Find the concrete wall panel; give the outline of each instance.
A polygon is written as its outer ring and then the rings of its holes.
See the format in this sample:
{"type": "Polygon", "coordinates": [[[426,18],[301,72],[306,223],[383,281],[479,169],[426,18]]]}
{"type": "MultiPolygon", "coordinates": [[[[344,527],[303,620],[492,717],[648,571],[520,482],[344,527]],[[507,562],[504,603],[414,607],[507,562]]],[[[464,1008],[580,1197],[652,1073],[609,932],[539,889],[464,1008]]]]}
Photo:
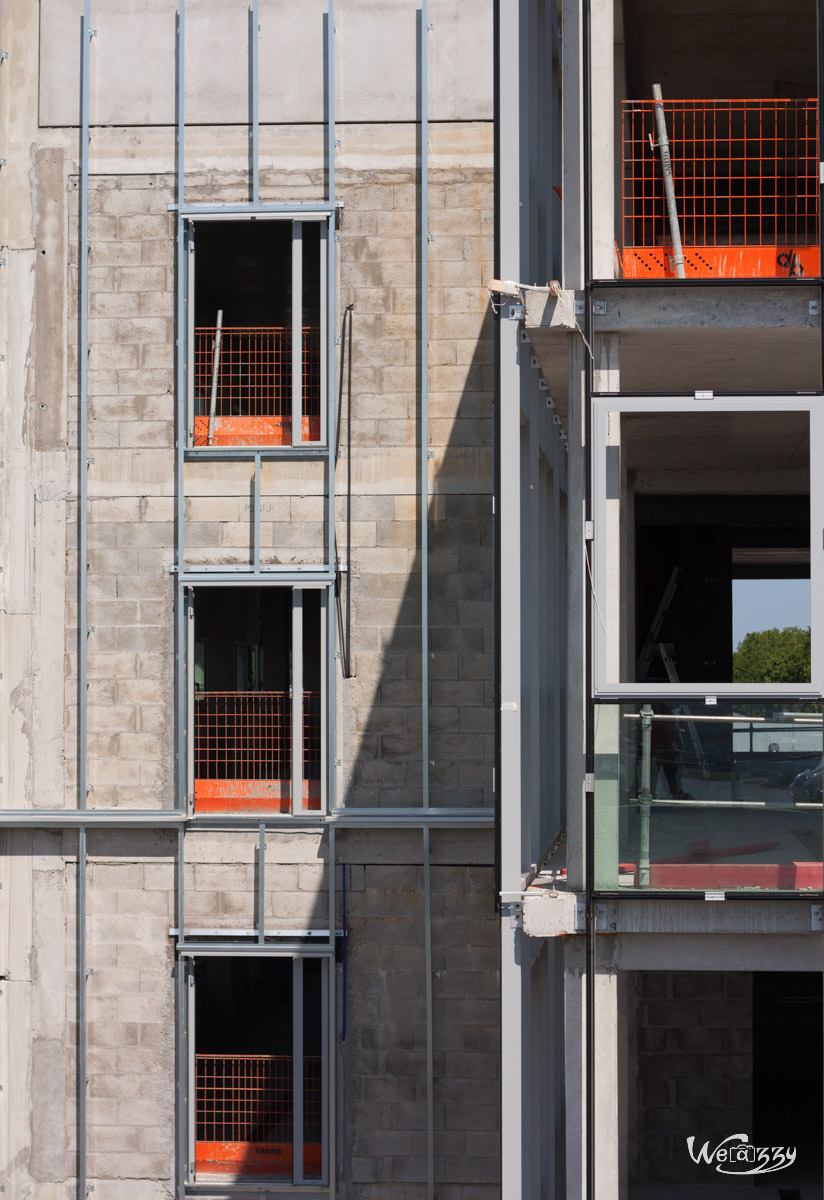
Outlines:
{"type": "MultiPolygon", "coordinates": [[[[124,125],[170,124],[175,114],[174,68],[176,0],[102,0],[94,6],[92,25],[98,32],[92,46],[91,115],[92,123],[124,125]]],[[[343,0],[336,6],[337,52],[337,116],[340,121],[409,121],[417,118],[417,7],[414,0],[343,0]]],[[[269,123],[323,122],[325,0],[301,0],[300,5],[284,0],[260,0],[260,120],[269,123]]],[[[186,120],[195,123],[243,123],[249,121],[249,0],[203,0],[188,6],[186,17],[186,120]]],[[[430,4],[430,115],[433,120],[492,119],[492,4],[487,0],[480,5],[451,0],[433,0],[430,4]]],[[[68,0],[43,0],[41,7],[40,121],[44,125],[76,125],[79,116],[80,9],[68,0]]]]}

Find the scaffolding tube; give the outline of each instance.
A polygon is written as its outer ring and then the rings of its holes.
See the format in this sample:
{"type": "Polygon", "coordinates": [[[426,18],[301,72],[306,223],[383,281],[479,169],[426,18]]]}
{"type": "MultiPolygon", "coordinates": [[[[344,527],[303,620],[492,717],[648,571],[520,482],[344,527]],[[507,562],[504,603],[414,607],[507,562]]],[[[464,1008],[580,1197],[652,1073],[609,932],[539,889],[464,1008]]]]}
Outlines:
{"type": "Polygon", "coordinates": [[[677,278],[685,279],[684,257],[682,245],[679,220],[675,197],[671,157],[663,102],[661,85],[656,83],[652,86],[657,134],[662,167],[669,222],[673,248],[673,261],[677,278]]]}
{"type": "Polygon", "coordinates": [[[422,804],[424,808],[430,808],[429,775],[430,762],[429,739],[429,669],[428,570],[428,478],[429,464],[428,427],[428,116],[428,35],[432,28],[428,20],[428,0],[421,0],[420,71],[420,294],[420,474],[421,480],[420,529],[421,581],[421,685],[422,727],[422,804]]]}

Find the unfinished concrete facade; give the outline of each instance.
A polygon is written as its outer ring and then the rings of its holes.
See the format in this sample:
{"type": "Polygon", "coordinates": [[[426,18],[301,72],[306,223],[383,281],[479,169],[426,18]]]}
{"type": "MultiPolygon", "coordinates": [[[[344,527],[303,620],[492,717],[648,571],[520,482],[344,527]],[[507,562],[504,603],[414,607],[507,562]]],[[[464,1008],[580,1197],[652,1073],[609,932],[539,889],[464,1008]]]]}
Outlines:
{"type": "Polygon", "coordinates": [[[493,863],[492,322],[484,286],[493,268],[492,5],[240,2],[7,0],[0,15],[3,262],[0,266],[2,603],[0,955],[0,1177],[7,1195],[42,1200],[181,1200],[185,1196],[490,1197],[499,1195],[499,947],[493,863]]]}
{"type": "Polygon", "coordinates": [[[495,276],[499,361],[500,704],[503,1196],[660,1200],[739,1195],[821,1198],[822,730],[822,457],[821,203],[821,5],[802,2],[682,4],[516,0],[499,6],[499,222],[495,276]]]}

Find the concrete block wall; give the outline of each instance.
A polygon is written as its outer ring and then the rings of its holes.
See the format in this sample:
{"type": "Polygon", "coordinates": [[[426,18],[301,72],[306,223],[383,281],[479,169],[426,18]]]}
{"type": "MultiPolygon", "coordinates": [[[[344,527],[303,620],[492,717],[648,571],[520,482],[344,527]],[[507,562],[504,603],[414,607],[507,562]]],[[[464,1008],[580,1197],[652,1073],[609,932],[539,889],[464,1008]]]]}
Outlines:
{"type": "Polygon", "coordinates": [[[745,972],[649,972],[637,972],[630,985],[632,1011],[629,1056],[630,1101],[628,1117],[630,1183],[695,1184],[705,1177],[689,1156],[686,1139],[693,1134],[699,1148],[708,1138],[713,1145],[732,1132],[752,1132],[752,974],[745,972]]]}
{"type": "MultiPolygon", "coordinates": [[[[90,807],[167,808],[174,804],[173,618],[174,504],[174,251],[171,174],[141,172],[140,149],[125,151],[114,139],[110,162],[127,164],[128,173],[93,171],[90,199],[88,609],[88,774],[90,807]]],[[[401,167],[341,169],[340,303],[353,303],[352,587],[355,678],[339,682],[340,803],[417,806],[421,799],[419,298],[416,169],[406,150],[401,167]]],[[[0,716],[14,735],[4,772],[15,805],[76,806],[77,712],[77,186],[72,135],[54,130],[35,154],[37,238],[20,235],[7,274],[14,286],[8,350],[12,404],[0,425],[9,463],[25,427],[28,458],[2,519],[18,536],[2,579],[7,678],[24,681],[0,716]]],[[[429,505],[430,741],[432,803],[473,806],[491,801],[491,324],[483,285],[491,271],[492,185],[488,139],[480,126],[462,139],[450,131],[451,166],[431,168],[429,505]]],[[[88,1167],[101,1200],[170,1200],[174,1193],[174,838],[166,833],[88,834],[88,1167]]],[[[351,1031],[343,1048],[341,1141],[346,1195],[397,1200],[422,1196],[425,1167],[425,1047],[421,836],[367,831],[341,835],[338,870],[348,876],[351,1031]]],[[[15,896],[2,915],[11,1035],[0,1037],[0,1075],[14,1079],[14,1114],[0,1131],[5,1190],[37,1200],[74,1200],[76,834],[18,834],[0,860],[4,897],[15,896]]],[[[492,835],[433,833],[436,1176],[442,1200],[490,1199],[498,1193],[497,923],[493,914],[492,835]]],[[[249,928],[256,918],[255,834],[186,834],[186,919],[189,927],[249,928]]],[[[184,492],[188,565],[245,561],[250,541],[249,468],[188,464],[184,492]]],[[[263,562],[318,562],[326,547],[322,473],[315,464],[264,466],[261,538],[263,562]]],[[[328,927],[327,838],[290,831],[267,836],[265,916],[268,928],[328,927]]],[[[265,195],[306,201],[323,195],[321,172],[263,171],[265,195]]],[[[247,175],[224,171],[189,176],[190,199],[247,199],[247,175]]],[[[344,544],[346,466],[340,460],[336,516],[339,548],[344,544]]]]}

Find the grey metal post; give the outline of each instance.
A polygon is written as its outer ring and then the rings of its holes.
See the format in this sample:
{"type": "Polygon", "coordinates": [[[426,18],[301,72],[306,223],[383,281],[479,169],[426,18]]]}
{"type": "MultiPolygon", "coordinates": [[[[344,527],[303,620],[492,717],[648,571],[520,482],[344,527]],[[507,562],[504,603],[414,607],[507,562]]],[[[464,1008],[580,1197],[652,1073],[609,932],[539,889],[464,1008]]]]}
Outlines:
{"type": "Polygon", "coordinates": [[[300,445],[303,440],[303,246],[302,232],[303,226],[301,221],[292,221],[292,281],[291,314],[291,442],[293,446],[300,445]]]}
{"type": "MultiPolygon", "coordinates": [[[[209,418],[207,443],[211,446],[213,442],[220,360],[223,316],[223,309],[217,311],[215,336],[213,340],[213,358],[209,418]]],[[[189,302],[191,307],[194,301],[193,296],[189,302]]]]}
{"type": "MultiPolygon", "coordinates": [[[[326,963],[322,986],[324,1007],[322,1016],[325,1045],[322,1057],[322,1094],[323,1150],[322,1181],[330,1187],[331,1200],[334,1200],[336,1165],[336,1076],[335,1063],[336,1041],[336,972],[333,958],[326,963]]],[[[328,827],[328,883],[329,909],[328,920],[330,949],[335,950],[337,923],[336,912],[336,829],[331,823],[328,827]]]]}
{"type": "Polygon", "coordinates": [[[429,668],[428,573],[428,482],[429,460],[428,430],[428,120],[428,39],[430,28],[428,20],[428,0],[421,0],[420,133],[420,272],[420,378],[420,478],[421,634],[422,778],[422,807],[430,807],[429,776],[430,760],[429,737],[429,668]]]}
{"type": "Polygon", "coordinates": [[[639,887],[649,887],[650,845],[651,779],[651,739],[653,720],[653,711],[650,705],[646,704],[641,707],[641,729],[642,737],[641,760],[641,783],[639,795],[640,813],[639,878],[639,887]]]}
{"type": "MultiPolygon", "coordinates": [[[[326,245],[326,411],[325,435],[327,448],[327,492],[328,502],[326,559],[329,570],[335,570],[335,486],[336,466],[334,437],[336,406],[335,376],[336,372],[335,327],[337,268],[336,247],[335,184],[335,37],[334,0],[328,0],[326,82],[327,106],[327,156],[328,202],[333,210],[329,218],[326,245]]],[[[335,655],[336,637],[335,623],[332,619],[333,606],[330,602],[326,609],[327,685],[326,724],[323,733],[327,749],[326,792],[326,812],[335,807],[335,765],[336,659],[335,655]]],[[[334,1186],[333,1175],[329,1185],[334,1186]]]]}
{"type": "Polygon", "coordinates": [[[303,658],[303,590],[295,586],[292,590],[292,668],[291,691],[292,712],[291,789],[291,808],[293,814],[301,813],[303,806],[303,733],[304,711],[303,658]]]}
{"type": "Polygon", "coordinates": [[[254,481],[253,504],[253,567],[256,574],[260,571],[261,559],[261,533],[260,529],[261,515],[261,453],[257,452],[254,458],[254,481]]]}
{"type": "Polygon", "coordinates": [[[177,1145],[177,1188],[178,1200],[183,1199],[189,1169],[190,1131],[193,1115],[191,1107],[196,1101],[190,1085],[190,1059],[189,1038],[193,1036],[188,1020],[190,1005],[188,990],[190,986],[187,965],[180,952],[185,943],[185,880],[184,830],[182,826],[178,831],[175,862],[177,882],[176,897],[177,947],[176,977],[177,985],[176,1095],[177,1145]]]}
{"type": "Polygon", "coordinates": [[[292,961],[293,965],[293,983],[292,992],[293,1002],[292,1047],[293,1078],[292,1082],[293,1138],[293,1185],[304,1184],[304,1088],[303,1083],[304,1061],[303,1014],[303,959],[299,956],[295,956],[292,961]]]}
{"type": "MultiPolygon", "coordinates": [[[[522,581],[522,501],[520,481],[521,423],[525,392],[519,342],[519,323],[502,313],[497,323],[500,404],[498,534],[500,598],[496,619],[499,631],[500,774],[495,783],[500,812],[501,962],[502,1165],[501,1200],[521,1200],[531,1194],[528,1177],[529,1159],[525,1149],[529,1093],[524,1044],[530,1032],[524,1021],[524,996],[529,984],[523,968],[523,938],[518,905],[502,897],[520,896],[523,861],[522,729],[523,712],[522,581]]],[[[504,278],[521,279],[528,268],[525,251],[529,191],[526,185],[526,123],[520,119],[526,80],[527,6],[518,0],[499,0],[496,13],[498,37],[498,119],[496,133],[499,196],[496,232],[499,274],[504,278]]]]}
{"type": "Polygon", "coordinates": [[[673,260],[677,278],[685,278],[684,259],[677,207],[675,197],[672,166],[666,120],[663,105],[662,92],[660,84],[653,84],[652,88],[657,134],[662,167],[669,222],[673,246],[673,260]]]}
{"type": "Polygon", "coordinates": [[[78,551],[77,558],[78,592],[77,641],[78,651],[78,726],[77,751],[78,807],[84,809],[87,805],[87,664],[88,620],[88,473],[90,465],[88,451],[88,321],[89,299],[88,274],[89,244],[88,225],[89,203],[89,84],[90,62],[90,0],[84,0],[84,11],[81,23],[81,97],[80,162],[80,224],[79,277],[80,299],[78,418],[78,551]]]}
{"type": "Polygon", "coordinates": [[[87,1021],[86,989],[87,985],[86,942],[86,828],[82,825],[78,831],[77,872],[77,910],[76,914],[77,980],[77,1101],[76,1127],[77,1145],[77,1195],[84,1198],[87,1191],[87,1021]]]}
{"type": "Polygon", "coordinates": [[[435,1200],[434,1145],[434,1046],[433,1015],[433,974],[431,900],[430,828],[424,825],[423,832],[424,911],[425,989],[426,1015],[426,1069],[427,1091],[427,1200],[435,1200]]]}
{"type": "Polygon", "coordinates": [[[252,125],[250,135],[252,143],[251,151],[252,159],[252,196],[254,204],[258,204],[260,200],[259,165],[259,25],[258,0],[252,0],[252,6],[250,15],[251,25],[251,77],[252,111],[251,117],[252,125]]]}
{"type": "Polygon", "coordinates": [[[257,918],[257,942],[262,945],[265,941],[265,856],[266,850],[265,823],[260,821],[258,835],[258,869],[257,892],[258,909],[257,918]]]}

